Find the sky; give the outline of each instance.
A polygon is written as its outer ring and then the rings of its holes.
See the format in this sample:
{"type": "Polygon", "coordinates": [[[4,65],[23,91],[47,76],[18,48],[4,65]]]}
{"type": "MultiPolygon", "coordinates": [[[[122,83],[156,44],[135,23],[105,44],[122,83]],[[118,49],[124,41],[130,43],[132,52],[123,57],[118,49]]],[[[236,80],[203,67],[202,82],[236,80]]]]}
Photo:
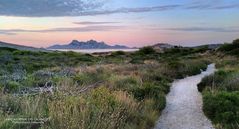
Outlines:
{"type": "Polygon", "coordinates": [[[119,44],[134,47],[138,47],[150,45],[158,43],[167,43],[184,46],[194,46],[204,44],[209,44],[229,42],[239,37],[239,0],[0,0],[0,41],[8,42],[22,45],[38,47],[47,47],[56,44],[67,44],[74,40],[85,41],[92,40],[103,41],[111,45],[119,44]]]}

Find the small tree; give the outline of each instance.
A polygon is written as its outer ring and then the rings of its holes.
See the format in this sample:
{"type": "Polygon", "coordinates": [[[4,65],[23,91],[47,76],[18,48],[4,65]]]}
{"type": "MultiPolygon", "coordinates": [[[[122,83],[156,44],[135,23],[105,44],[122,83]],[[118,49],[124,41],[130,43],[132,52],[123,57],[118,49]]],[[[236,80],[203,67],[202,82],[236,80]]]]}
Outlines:
{"type": "Polygon", "coordinates": [[[233,45],[237,47],[239,47],[239,39],[237,39],[233,41],[233,45]]]}
{"type": "Polygon", "coordinates": [[[144,47],[140,49],[139,52],[139,53],[143,55],[152,54],[156,53],[157,52],[153,49],[155,48],[149,47],[144,47]]]}

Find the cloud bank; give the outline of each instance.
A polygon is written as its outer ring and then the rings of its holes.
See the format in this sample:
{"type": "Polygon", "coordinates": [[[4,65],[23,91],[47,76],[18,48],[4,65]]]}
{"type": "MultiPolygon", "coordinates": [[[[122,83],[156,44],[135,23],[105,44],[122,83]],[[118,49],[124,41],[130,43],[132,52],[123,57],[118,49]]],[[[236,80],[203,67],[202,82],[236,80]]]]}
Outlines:
{"type": "Polygon", "coordinates": [[[11,16],[33,17],[38,17],[57,16],[71,16],[83,14],[85,12],[89,10],[94,10],[99,8],[103,6],[104,2],[104,0],[1,0],[0,3],[0,15],[11,16]]]}
{"type": "MultiPolygon", "coordinates": [[[[19,33],[41,33],[58,32],[97,32],[112,31],[125,29],[129,29],[130,28],[126,26],[114,25],[94,25],[96,23],[96,24],[100,24],[101,22],[94,22],[92,23],[90,21],[89,24],[94,24],[92,25],[83,27],[69,27],[55,28],[38,30],[22,29],[0,29],[0,35],[15,35],[19,33]]],[[[176,27],[174,28],[149,28],[147,29],[156,30],[163,30],[172,31],[189,32],[211,32],[228,33],[239,32],[239,27],[176,27]]],[[[104,24],[104,22],[102,22],[102,24],[104,24]]],[[[88,23],[88,22],[86,23],[87,25],[88,23]]],[[[83,21],[82,23],[84,23],[83,21]]],[[[108,23],[107,21],[106,23],[108,23]]]]}
{"type": "Polygon", "coordinates": [[[125,26],[121,26],[105,25],[92,25],[94,26],[77,27],[72,27],[56,28],[47,29],[37,30],[20,29],[0,29],[0,34],[9,35],[16,35],[18,33],[28,33],[26,32],[35,33],[40,33],[57,32],[96,32],[105,31],[122,30],[120,29],[125,28],[125,26]]]}
{"type": "Polygon", "coordinates": [[[98,25],[111,24],[116,24],[121,22],[93,22],[89,21],[85,21],[83,22],[73,22],[73,24],[84,25],[98,25]]]}
{"type": "MultiPolygon", "coordinates": [[[[163,30],[177,31],[192,32],[239,32],[239,28],[235,27],[224,28],[220,27],[185,27],[181,28],[164,28],[163,30]]],[[[159,30],[161,30],[160,28],[159,30]]]]}
{"type": "MultiPolygon", "coordinates": [[[[104,15],[122,13],[135,13],[150,12],[165,11],[178,9],[195,10],[216,10],[235,9],[239,9],[239,3],[234,3],[226,4],[223,2],[216,2],[215,0],[211,0],[215,2],[205,2],[205,0],[200,0],[202,1],[192,3],[184,4],[177,4],[161,5],[142,7],[137,7],[127,8],[121,7],[110,9],[103,9],[104,5],[106,5],[108,0],[0,0],[0,16],[9,16],[32,17],[50,17],[73,16],[87,16],[104,15]]],[[[222,0],[217,0],[220,1],[222,0]]]]}

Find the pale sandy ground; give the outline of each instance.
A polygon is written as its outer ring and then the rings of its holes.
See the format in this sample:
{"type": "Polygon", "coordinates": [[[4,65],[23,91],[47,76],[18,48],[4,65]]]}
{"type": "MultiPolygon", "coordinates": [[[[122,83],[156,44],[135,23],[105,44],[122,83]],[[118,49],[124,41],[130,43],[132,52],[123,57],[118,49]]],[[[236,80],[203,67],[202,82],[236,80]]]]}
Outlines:
{"type": "Polygon", "coordinates": [[[202,97],[200,93],[199,93],[197,89],[197,85],[201,80],[204,76],[211,74],[215,72],[215,66],[216,65],[213,64],[209,65],[206,71],[198,75],[185,78],[185,79],[178,80],[173,82],[170,93],[167,96],[167,103],[166,107],[163,111],[161,116],[155,128],[156,129],[214,129],[211,123],[204,114],[202,110],[202,97]]]}

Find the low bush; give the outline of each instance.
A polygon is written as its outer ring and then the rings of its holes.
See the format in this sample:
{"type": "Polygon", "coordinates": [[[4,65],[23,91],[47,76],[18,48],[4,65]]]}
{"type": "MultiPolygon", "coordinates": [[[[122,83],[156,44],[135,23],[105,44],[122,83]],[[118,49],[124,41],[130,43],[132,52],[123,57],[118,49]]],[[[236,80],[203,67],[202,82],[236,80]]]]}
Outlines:
{"type": "Polygon", "coordinates": [[[224,88],[219,86],[221,85],[221,84],[227,75],[228,73],[222,70],[217,71],[215,74],[214,74],[204,77],[200,83],[198,85],[198,89],[201,93],[206,87],[213,89],[214,90],[220,88],[224,88]]]}
{"type": "Polygon", "coordinates": [[[239,91],[239,73],[232,73],[225,78],[224,79],[223,83],[222,81],[222,86],[225,87],[226,90],[231,92],[232,91],[239,91]]]}
{"type": "Polygon", "coordinates": [[[2,126],[0,121],[0,128],[70,128],[94,129],[97,128],[110,129],[114,128],[127,129],[144,129],[153,127],[160,113],[166,104],[166,100],[165,95],[170,91],[170,84],[175,78],[179,78],[200,73],[202,68],[204,70],[209,62],[202,59],[196,53],[205,51],[200,49],[182,48],[173,49],[171,54],[163,53],[157,53],[152,47],[145,47],[134,53],[114,52],[108,56],[92,56],[89,54],[83,54],[72,52],[33,52],[16,50],[12,52],[8,50],[4,51],[0,51],[0,56],[5,62],[1,64],[0,73],[2,91],[4,87],[8,87],[11,92],[17,91],[19,87],[27,90],[36,87],[43,87],[48,82],[54,86],[54,94],[48,93],[37,93],[24,95],[7,92],[4,95],[0,94],[0,120],[2,116],[6,118],[10,116],[14,118],[24,117],[35,118],[51,118],[41,127],[33,127],[32,125],[20,126],[12,123],[8,121],[2,126]],[[12,75],[16,75],[17,79],[11,79],[12,75]],[[15,68],[15,64],[19,64],[22,66],[15,68]],[[14,69],[21,69],[22,72],[14,69]],[[63,68],[71,68],[66,70],[63,68]],[[16,73],[24,73],[22,74],[14,74],[16,73]],[[20,75],[22,78],[18,78],[20,75]]]}
{"type": "MultiPolygon", "coordinates": [[[[207,116],[211,119],[217,129],[235,129],[239,128],[238,121],[239,123],[239,78],[238,70],[237,57],[227,56],[219,60],[217,66],[219,68],[220,68],[215,74],[207,76],[208,77],[203,78],[201,83],[198,84],[198,90],[203,93],[203,110],[207,116]]],[[[230,50],[228,49],[235,49],[233,48],[228,48],[224,46],[219,49],[221,50],[228,51],[230,50]]]]}
{"type": "Polygon", "coordinates": [[[228,91],[230,92],[235,91],[239,91],[239,77],[238,73],[232,72],[230,71],[220,70],[215,73],[215,74],[204,77],[200,83],[198,85],[198,90],[201,92],[205,89],[217,91],[228,91]]]}
{"type": "Polygon", "coordinates": [[[80,85],[90,85],[96,83],[102,82],[107,79],[105,78],[109,76],[105,69],[103,68],[98,68],[92,71],[83,72],[73,77],[74,81],[78,83],[80,85]]]}
{"type": "Polygon", "coordinates": [[[219,51],[224,52],[226,54],[232,55],[239,56],[238,49],[239,51],[239,39],[234,40],[231,44],[225,44],[221,46],[218,50],[219,51]]]}
{"type": "Polygon", "coordinates": [[[205,60],[197,60],[199,59],[190,60],[186,59],[188,60],[176,61],[178,60],[168,62],[168,68],[166,68],[170,70],[165,74],[169,74],[168,76],[172,77],[170,78],[175,78],[179,79],[187,76],[193,75],[200,74],[202,70],[206,70],[207,66],[209,63],[209,61],[205,60]]]}
{"type": "Polygon", "coordinates": [[[126,55],[127,54],[123,51],[115,51],[117,52],[112,52],[111,55],[112,56],[114,57],[126,55]]]}
{"type": "Polygon", "coordinates": [[[141,55],[145,55],[154,54],[157,52],[151,47],[145,47],[141,48],[139,51],[135,52],[141,55]]]}
{"type": "Polygon", "coordinates": [[[115,86],[114,87],[114,89],[119,90],[128,91],[128,92],[132,90],[133,88],[138,87],[141,85],[142,85],[140,81],[137,77],[129,76],[124,77],[120,76],[112,76],[115,78],[112,78],[113,81],[111,85],[115,86]]]}
{"type": "Polygon", "coordinates": [[[239,123],[239,92],[236,93],[220,92],[213,94],[206,92],[205,91],[203,98],[204,105],[203,106],[203,110],[207,116],[211,119],[213,123],[217,125],[217,124],[221,125],[219,126],[226,129],[232,129],[239,128],[238,121],[239,123]]]}
{"type": "Polygon", "coordinates": [[[159,110],[160,111],[165,108],[166,103],[166,99],[164,94],[160,85],[156,85],[152,83],[146,82],[148,83],[144,83],[141,87],[133,89],[132,92],[134,96],[137,100],[143,100],[148,98],[149,99],[153,99],[155,102],[155,109],[159,110]]]}
{"type": "Polygon", "coordinates": [[[12,52],[17,51],[17,49],[5,47],[0,47],[0,51],[8,51],[12,52]]]}
{"type": "Polygon", "coordinates": [[[62,97],[58,98],[49,104],[49,111],[51,119],[50,123],[52,128],[62,129],[69,128],[93,129],[100,128],[106,129],[110,129],[115,128],[115,129],[122,128],[126,128],[126,120],[130,118],[129,115],[133,112],[135,112],[137,108],[137,104],[128,96],[121,93],[112,93],[107,89],[102,87],[92,91],[92,92],[87,95],[80,97],[75,96],[62,97]]]}
{"type": "Polygon", "coordinates": [[[18,113],[20,110],[20,104],[19,106],[20,101],[18,99],[14,99],[14,97],[6,95],[1,95],[0,102],[0,111],[2,115],[10,115],[18,113]]]}
{"type": "Polygon", "coordinates": [[[7,82],[6,86],[4,88],[4,92],[7,93],[12,93],[18,91],[20,88],[21,84],[17,82],[13,81],[8,81],[10,82],[7,82]]]}

